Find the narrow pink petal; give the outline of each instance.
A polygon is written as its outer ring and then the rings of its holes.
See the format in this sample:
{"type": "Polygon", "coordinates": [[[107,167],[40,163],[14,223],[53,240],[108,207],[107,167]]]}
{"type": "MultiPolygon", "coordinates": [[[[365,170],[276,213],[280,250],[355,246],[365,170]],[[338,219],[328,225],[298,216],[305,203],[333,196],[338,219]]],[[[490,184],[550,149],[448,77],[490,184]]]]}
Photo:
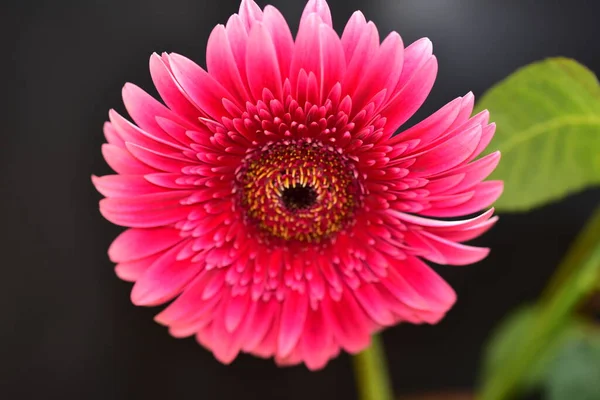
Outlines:
{"type": "Polygon", "coordinates": [[[138,279],[133,287],[131,294],[131,301],[136,305],[140,305],[149,306],[161,304],[171,299],[180,293],[186,284],[192,280],[200,271],[204,264],[202,263],[194,263],[189,260],[178,261],[174,258],[184,244],[183,243],[174,247],[170,250],[166,252],[152,264],[144,274],[138,279]]]}
{"type": "Polygon", "coordinates": [[[447,130],[449,131],[457,128],[467,122],[473,111],[475,100],[475,98],[472,92],[470,92],[462,98],[461,107],[460,111],[456,119],[452,124],[447,130]]]}
{"type": "Polygon", "coordinates": [[[424,262],[415,257],[408,257],[407,259],[393,264],[394,270],[403,277],[410,286],[416,290],[419,294],[432,307],[436,307],[428,309],[442,310],[446,311],[453,305],[456,300],[456,295],[452,288],[424,262]]]}
{"type": "Polygon", "coordinates": [[[166,227],[151,229],[137,229],[135,228],[126,230],[119,235],[112,243],[109,248],[108,253],[109,257],[113,262],[118,263],[147,257],[154,254],[164,251],[177,244],[183,240],[178,229],[166,227]]]}
{"type": "Polygon", "coordinates": [[[273,318],[272,325],[268,329],[266,333],[260,343],[253,349],[252,354],[253,354],[259,357],[267,358],[271,357],[276,356],[277,347],[278,339],[278,328],[280,324],[280,313],[277,313],[273,318]]]}
{"type": "Polygon", "coordinates": [[[302,348],[295,346],[289,354],[284,357],[282,357],[276,353],[274,359],[276,365],[281,366],[291,366],[296,365],[303,361],[303,357],[302,348]]]}
{"type": "Polygon", "coordinates": [[[426,231],[419,232],[431,245],[437,249],[442,258],[431,258],[429,260],[439,264],[456,265],[467,265],[483,260],[489,253],[489,249],[477,247],[456,243],[446,239],[437,236],[426,231]]]}
{"type": "Polygon", "coordinates": [[[341,42],[345,52],[345,57],[347,65],[345,77],[343,84],[343,90],[344,94],[353,93],[360,82],[366,61],[371,60],[377,52],[379,47],[379,36],[376,26],[371,22],[364,24],[364,17],[359,13],[355,13],[346,28],[342,37],[341,42]]]}
{"type": "MultiPolygon", "coordinates": [[[[432,89],[437,73],[437,59],[431,55],[424,65],[407,78],[407,82],[399,90],[381,112],[381,115],[387,119],[385,130],[386,135],[390,135],[395,131],[415,113],[422,105],[432,89]]],[[[405,51],[405,69],[408,61],[408,47],[405,51]]],[[[405,71],[404,68],[399,85],[403,82],[403,78],[405,71]]]]}
{"type": "Polygon", "coordinates": [[[242,346],[242,350],[246,352],[253,352],[265,338],[268,333],[273,330],[275,316],[280,312],[280,305],[278,301],[274,300],[267,301],[259,300],[257,306],[258,308],[251,325],[252,329],[247,332],[247,336],[242,346]]]}
{"type": "Polygon", "coordinates": [[[366,30],[367,22],[362,12],[360,11],[355,11],[350,18],[347,23],[342,34],[341,39],[345,54],[345,57],[348,62],[351,60],[355,49],[358,44],[360,38],[365,30],[366,30]]]}
{"type": "Polygon", "coordinates": [[[219,309],[216,310],[212,324],[212,334],[210,338],[210,347],[216,359],[222,363],[228,365],[236,358],[241,348],[240,344],[235,343],[234,336],[229,333],[226,328],[224,318],[225,314],[224,310],[228,301],[227,297],[229,295],[225,293],[225,299],[221,304],[219,309]]]}
{"type": "Polygon", "coordinates": [[[342,44],[336,32],[329,25],[321,24],[319,28],[320,51],[321,65],[320,71],[322,75],[319,80],[320,102],[323,103],[326,97],[337,83],[342,81],[345,74],[346,66],[342,44]]]}
{"type": "MultiPolygon", "coordinates": [[[[308,77],[313,73],[317,81],[317,97],[322,102],[333,86],[344,77],[345,69],[343,51],[340,40],[332,29],[321,21],[317,14],[312,13],[307,16],[305,21],[301,26],[297,37],[290,70],[290,80],[293,89],[299,86],[300,79],[299,75],[304,71],[308,77]]],[[[300,95],[297,99],[301,105],[303,100],[300,95]]]]}
{"type": "Polygon", "coordinates": [[[407,46],[404,53],[404,63],[401,77],[398,83],[396,90],[399,91],[405,86],[420,69],[424,67],[427,62],[431,59],[433,52],[433,43],[427,38],[422,38],[407,46]]]}
{"type": "Polygon", "coordinates": [[[262,21],[263,13],[259,6],[252,0],[242,0],[240,6],[239,15],[244,25],[245,29],[249,32],[252,28],[255,23],[262,21]]]}
{"type": "Polygon", "coordinates": [[[372,99],[374,95],[385,89],[388,97],[392,95],[400,77],[402,70],[404,46],[400,37],[395,31],[388,35],[372,58],[366,61],[368,65],[359,76],[360,83],[352,95],[353,106],[356,107],[356,111],[360,110],[372,99]]]}
{"type": "Polygon", "coordinates": [[[425,218],[419,216],[408,214],[391,209],[386,210],[387,213],[408,223],[428,228],[436,231],[437,232],[461,230],[475,226],[489,219],[493,214],[494,210],[493,208],[471,219],[454,221],[443,221],[425,218]]]}
{"type": "MultiPolygon", "coordinates": [[[[201,331],[203,331],[211,324],[212,320],[207,314],[203,316],[194,321],[180,324],[176,324],[169,326],[169,334],[176,338],[186,338],[190,336],[194,335],[201,331]]],[[[211,311],[215,311],[217,307],[214,307],[211,311]]]]}
{"type": "Polygon", "coordinates": [[[471,156],[467,161],[474,159],[485,150],[491,141],[494,135],[496,127],[496,123],[492,123],[483,127],[483,131],[481,140],[477,147],[471,156]]]}
{"type": "Polygon", "coordinates": [[[461,163],[469,157],[479,142],[482,132],[480,126],[476,126],[460,135],[457,135],[415,157],[416,161],[410,168],[411,176],[430,176],[450,169],[461,163]]]}
{"type": "Polygon", "coordinates": [[[481,223],[468,228],[462,230],[442,232],[440,233],[436,232],[436,235],[455,242],[462,242],[470,240],[480,236],[481,235],[486,232],[498,221],[498,217],[493,217],[488,220],[481,223]]]}
{"type": "Polygon", "coordinates": [[[194,103],[197,107],[205,112],[214,119],[218,121],[222,116],[227,114],[227,110],[222,106],[222,99],[226,98],[233,101],[236,98],[230,94],[224,87],[209,75],[206,71],[190,60],[185,57],[175,53],[169,55],[170,64],[173,71],[173,74],[187,95],[194,103]]]}
{"type": "Polygon", "coordinates": [[[427,310],[411,308],[396,297],[392,293],[387,287],[380,283],[376,285],[386,302],[386,306],[397,316],[399,322],[409,322],[415,324],[427,323],[432,324],[437,324],[443,317],[445,315],[446,309],[438,310],[427,310]]]}
{"type": "Polygon", "coordinates": [[[263,21],[264,26],[268,29],[277,53],[278,63],[282,82],[289,77],[289,71],[294,50],[294,41],[289,27],[282,14],[275,8],[269,5],[267,5],[264,10],[263,21]]]}
{"type": "Polygon", "coordinates": [[[284,301],[281,311],[281,316],[278,339],[278,349],[277,353],[279,357],[284,357],[290,353],[296,345],[304,329],[308,308],[308,296],[304,293],[300,293],[296,291],[290,291],[284,301]]]}
{"type": "Polygon", "coordinates": [[[213,30],[208,40],[206,56],[207,67],[208,73],[212,76],[230,93],[237,99],[236,104],[244,104],[250,97],[248,93],[244,82],[241,74],[238,66],[235,60],[225,27],[221,25],[217,25],[213,30]]]}
{"type": "MultiPolygon", "coordinates": [[[[160,117],[156,117],[157,124],[172,138],[183,145],[188,149],[192,141],[186,133],[189,130],[184,126],[176,123],[168,119],[160,117]]],[[[193,130],[200,130],[201,128],[197,125],[193,130]]]]}
{"type": "Polygon", "coordinates": [[[103,144],[101,149],[105,160],[114,171],[120,174],[146,174],[156,172],[156,170],[141,162],[131,155],[129,151],[112,144],[103,144]]]}
{"type": "Polygon", "coordinates": [[[207,285],[211,284],[215,279],[224,275],[222,271],[214,270],[209,271],[205,269],[198,274],[186,287],[182,294],[160,313],[154,317],[155,321],[163,325],[172,326],[176,325],[181,326],[192,324],[208,314],[210,319],[212,319],[212,312],[221,300],[220,294],[206,299],[204,295],[207,285]]]}
{"type": "Polygon", "coordinates": [[[179,153],[170,153],[172,154],[163,153],[128,142],[126,145],[128,151],[138,160],[149,166],[154,168],[157,170],[167,172],[181,172],[182,169],[193,164],[190,160],[183,158],[179,153]]]}
{"type": "Polygon", "coordinates": [[[255,99],[262,99],[262,93],[265,88],[271,91],[276,98],[282,100],[282,84],[277,55],[275,47],[268,30],[262,23],[257,23],[252,28],[249,34],[246,55],[246,72],[251,92],[255,99]]]}
{"type": "Polygon", "coordinates": [[[356,353],[362,350],[368,346],[370,342],[370,334],[374,327],[373,323],[369,322],[368,318],[357,303],[353,295],[347,290],[342,291],[342,297],[339,301],[335,301],[326,295],[321,304],[325,321],[331,326],[335,338],[342,348],[351,353],[356,353]]]}
{"type": "Polygon", "coordinates": [[[388,326],[394,324],[394,319],[392,313],[385,306],[385,301],[383,300],[381,295],[373,285],[364,283],[353,292],[359,303],[368,315],[378,324],[382,326],[388,326]]]}
{"type": "Polygon", "coordinates": [[[247,83],[246,74],[246,70],[245,63],[246,57],[245,55],[248,36],[248,32],[245,27],[243,22],[239,15],[234,14],[228,20],[225,28],[230,46],[243,82],[247,83]]]}
{"type": "Polygon", "coordinates": [[[111,123],[107,121],[104,125],[103,127],[103,131],[106,139],[109,144],[112,144],[121,148],[125,148],[125,142],[120,136],[117,131],[111,123]]]}
{"type": "Polygon", "coordinates": [[[199,186],[195,184],[196,178],[185,175],[181,173],[153,173],[151,174],[147,174],[143,176],[145,180],[156,186],[163,188],[170,189],[193,189],[199,186]]]}
{"type": "Polygon", "coordinates": [[[160,251],[159,253],[155,254],[142,258],[130,261],[126,261],[118,263],[115,267],[115,272],[118,277],[124,281],[133,282],[137,281],[139,278],[162,254],[160,251]]]}
{"type": "Polygon", "coordinates": [[[416,149],[425,145],[436,139],[444,133],[457,118],[461,108],[462,98],[459,97],[449,103],[427,118],[405,131],[398,134],[390,140],[391,144],[401,143],[411,140],[417,140],[421,143],[416,149]]]}
{"type": "Polygon", "coordinates": [[[109,175],[101,177],[92,176],[92,181],[97,190],[106,197],[128,197],[153,193],[164,191],[164,189],[152,184],[145,179],[143,175],[109,175]]]}
{"type": "Polygon", "coordinates": [[[473,162],[454,169],[448,172],[448,174],[459,174],[464,176],[460,183],[449,190],[449,193],[456,193],[460,191],[470,190],[477,184],[490,175],[497,166],[500,160],[501,154],[497,151],[479,159],[473,162]]]}
{"type": "Polygon", "coordinates": [[[323,23],[330,27],[333,27],[332,22],[332,18],[330,10],[326,1],[324,0],[309,0],[304,9],[300,21],[300,27],[312,12],[318,15],[323,23]]]}
{"type": "Polygon", "coordinates": [[[168,64],[168,57],[165,53],[162,57],[154,52],[150,58],[150,71],[153,82],[159,94],[167,106],[177,114],[186,120],[189,124],[197,125],[200,112],[189,100],[183,93],[183,90],[176,80],[168,64]]]}
{"type": "Polygon", "coordinates": [[[110,120],[113,126],[125,143],[133,143],[145,147],[154,151],[167,153],[177,151],[179,154],[183,148],[182,146],[174,141],[162,131],[162,137],[156,136],[142,129],[130,122],[113,110],[110,110],[109,115],[110,120]],[[167,140],[161,138],[166,136],[167,140]]]}
{"type": "MultiPolygon", "coordinates": [[[[319,28],[321,22],[319,18],[316,14],[310,14],[300,28],[296,38],[294,53],[291,64],[290,73],[290,79],[292,88],[296,88],[299,75],[302,69],[308,76],[308,72],[313,72],[317,77],[321,76],[321,56],[319,28]]],[[[301,98],[297,100],[302,104],[301,98]]]]}
{"type": "MultiPolygon", "coordinates": [[[[396,267],[392,267],[390,262],[390,265],[386,279],[381,280],[381,284],[400,302],[411,308],[418,310],[438,310],[443,307],[438,304],[423,296],[413,287],[410,284],[396,267]]],[[[403,263],[403,260],[395,260],[395,264],[403,263]]]]}
{"type": "Polygon", "coordinates": [[[421,214],[426,216],[439,217],[454,217],[474,213],[488,207],[495,202],[502,193],[504,185],[502,181],[486,181],[478,184],[473,188],[474,194],[470,200],[457,206],[444,208],[440,207],[432,208],[422,211],[421,214]]]}
{"type": "Polygon", "coordinates": [[[100,201],[100,211],[104,217],[115,224],[129,227],[148,228],[156,227],[166,225],[180,221],[187,218],[187,217],[194,207],[181,205],[181,199],[187,195],[182,192],[177,192],[173,193],[169,193],[146,195],[130,198],[106,198],[100,201]]]}
{"type": "Polygon", "coordinates": [[[233,295],[226,306],[225,311],[224,321],[226,330],[230,333],[235,331],[238,327],[248,309],[251,300],[249,290],[245,294],[239,295],[233,295]]]}
{"type": "Polygon", "coordinates": [[[122,95],[124,104],[129,114],[136,124],[142,129],[146,131],[156,138],[162,143],[166,144],[170,144],[174,147],[180,147],[177,143],[173,141],[169,135],[165,133],[161,126],[157,123],[156,118],[160,117],[168,119],[180,124],[190,127],[194,126],[174,113],[136,85],[127,82],[122,89],[122,95]]]}
{"type": "Polygon", "coordinates": [[[317,370],[323,368],[331,356],[335,353],[336,347],[339,348],[334,342],[330,327],[326,322],[323,316],[323,312],[320,308],[316,310],[309,309],[307,317],[304,331],[301,337],[299,346],[301,347],[305,363],[310,370],[317,370]]]}

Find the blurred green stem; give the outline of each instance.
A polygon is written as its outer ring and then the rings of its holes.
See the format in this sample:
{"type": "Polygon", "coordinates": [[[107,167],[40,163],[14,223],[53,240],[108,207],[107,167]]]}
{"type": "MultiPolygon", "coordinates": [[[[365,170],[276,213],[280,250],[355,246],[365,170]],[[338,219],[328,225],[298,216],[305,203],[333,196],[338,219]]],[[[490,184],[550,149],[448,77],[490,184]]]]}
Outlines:
{"type": "Polygon", "coordinates": [[[383,344],[379,335],[373,335],[371,345],[366,350],[354,356],[353,361],[356,380],[359,392],[359,400],[393,400],[393,394],[387,368],[387,363],[385,358],[383,344]]]}
{"type": "Polygon", "coordinates": [[[513,355],[498,373],[486,381],[480,392],[479,400],[504,400],[512,398],[517,392],[521,383],[521,379],[539,355],[551,342],[556,332],[564,323],[580,302],[594,290],[600,277],[600,207],[597,208],[580,233],[559,266],[537,305],[539,312],[532,330],[526,336],[522,337],[520,347],[514,351],[513,355]]]}

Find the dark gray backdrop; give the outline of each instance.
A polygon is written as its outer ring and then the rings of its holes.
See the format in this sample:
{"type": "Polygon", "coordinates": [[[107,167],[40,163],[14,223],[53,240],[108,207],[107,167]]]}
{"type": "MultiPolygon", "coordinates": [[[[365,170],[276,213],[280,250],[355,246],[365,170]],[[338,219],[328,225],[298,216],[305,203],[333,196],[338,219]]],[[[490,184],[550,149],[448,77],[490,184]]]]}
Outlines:
{"type": "MultiPolygon", "coordinates": [[[[156,310],[133,307],[129,301],[130,284],[117,279],[106,256],[106,248],[120,229],[103,220],[96,209],[100,197],[90,184],[90,175],[110,172],[101,157],[102,125],[111,106],[124,112],[119,93],[124,82],[132,81],[152,92],[147,58],[154,51],[177,51],[203,64],[208,35],[215,24],[224,22],[238,7],[237,0],[3,1],[0,7],[3,82],[0,163],[2,225],[0,294],[2,311],[0,331],[0,397],[7,399],[59,398],[64,399],[355,399],[350,359],[344,354],[319,373],[310,373],[303,367],[279,369],[270,362],[243,355],[231,366],[223,367],[191,339],[176,340],[151,320],[156,310]]],[[[482,344],[494,324],[517,304],[535,298],[599,197],[599,191],[590,191],[524,216],[504,216],[496,228],[476,242],[494,248],[490,258],[475,266],[438,268],[459,293],[459,302],[439,326],[398,326],[384,333],[396,391],[403,393],[439,388],[468,387],[475,383],[482,344]]],[[[600,34],[594,2],[540,1],[483,1],[331,0],[335,28],[340,32],[353,10],[360,9],[378,25],[382,36],[397,29],[407,44],[424,35],[431,38],[441,67],[435,88],[418,116],[422,118],[455,97],[472,90],[477,95],[521,65],[545,57],[559,55],[575,57],[596,72],[600,72],[600,34]]],[[[296,29],[304,1],[272,0],[296,29]]]]}

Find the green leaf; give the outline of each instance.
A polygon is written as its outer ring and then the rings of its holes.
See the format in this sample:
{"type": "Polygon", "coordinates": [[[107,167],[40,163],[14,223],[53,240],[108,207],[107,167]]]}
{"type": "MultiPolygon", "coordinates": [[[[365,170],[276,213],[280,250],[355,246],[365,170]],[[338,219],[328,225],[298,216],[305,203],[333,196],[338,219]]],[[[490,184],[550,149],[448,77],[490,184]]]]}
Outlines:
{"type": "Polygon", "coordinates": [[[490,178],[505,180],[505,191],[495,205],[499,211],[525,211],[559,199],[588,187],[600,184],[600,87],[596,78],[590,70],[573,60],[564,58],[552,58],[523,67],[490,89],[481,99],[477,106],[478,110],[489,109],[492,120],[498,125],[494,139],[488,147],[489,151],[500,150],[503,158],[490,178]]]}
{"type": "MultiPolygon", "coordinates": [[[[498,375],[523,344],[523,340],[534,328],[539,311],[535,306],[528,306],[517,310],[509,315],[496,330],[486,348],[484,358],[483,371],[481,377],[484,381],[489,381],[494,375],[498,375]]],[[[548,342],[520,377],[523,391],[528,391],[538,387],[546,378],[548,370],[561,346],[580,331],[580,322],[574,319],[560,326],[556,333],[549,338],[548,342]]]]}
{"type": "Polygon", "coordinates": [[[600,396],[600,333],[591,331],[586,334],[571,338],[560,351],[549,369],[545,387],[548,400],[597,400],[600,396]]]}

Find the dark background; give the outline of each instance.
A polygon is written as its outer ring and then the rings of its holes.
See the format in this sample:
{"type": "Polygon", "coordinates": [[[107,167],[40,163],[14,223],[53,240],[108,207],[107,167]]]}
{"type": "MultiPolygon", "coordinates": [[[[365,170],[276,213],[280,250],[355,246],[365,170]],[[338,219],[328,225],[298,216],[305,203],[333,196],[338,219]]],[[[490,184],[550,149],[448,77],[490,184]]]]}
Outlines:
{"type": "MultiPolygon", "coordinates": [[[[331,362],[322,372],[310,373],[304,367],[276,368],[272,362],[241,355],[229,368],[221,365],[192,339],[176,340],[151,320],[156,310],[133,307],[128,299],[131,285],[116,278],[105,249],[120,230],[102,219],[96,207],[100,196],[90,184],[90,175],[110,173],[100,154],[103,123],[111,106],[124,112],[120,97],[121,85],[131,80],[154,94],[147,65],[151,52],[175,51],[203,64],[208,35],[215,24],[224,22],[238,8],[238,0],[54,1],[2,1],[0,8],[3,76],[0,164],[2,226],[0,295],[2,315],[0,329],[0,399],[60,398],[65,399],[355,399],[350,357],[343,355],[331,362]]],[[[514,307],[537,296],[563,254],[600,197],[600,191],[590,191],[525,215],[504,215],[497,227],[476,242],[493,248],[490,258],[474,266],[437,268],[459,293],[458,304],[437,327],[400,325],[383,333],[395,388],[399,394],[449,388],[467,388],[475,385],[482,347],[493,326],[514,307]]],[[[436,87],[417,117],[422,118],[452,99],[471,90],[477,95],[518,67],[535,60],[558,55],[574,57],[599,74],[600,52],[597,2],[537,1],[484,1],[332,0],[330,4],[338,33],[354,10],[360,9],[379,26],[381,37],[396,29],[407,44],[425,35],[432,39],[440,66],[436,87]]],[[[273,0],[295,30],[305,1],[273,0]]]]}

